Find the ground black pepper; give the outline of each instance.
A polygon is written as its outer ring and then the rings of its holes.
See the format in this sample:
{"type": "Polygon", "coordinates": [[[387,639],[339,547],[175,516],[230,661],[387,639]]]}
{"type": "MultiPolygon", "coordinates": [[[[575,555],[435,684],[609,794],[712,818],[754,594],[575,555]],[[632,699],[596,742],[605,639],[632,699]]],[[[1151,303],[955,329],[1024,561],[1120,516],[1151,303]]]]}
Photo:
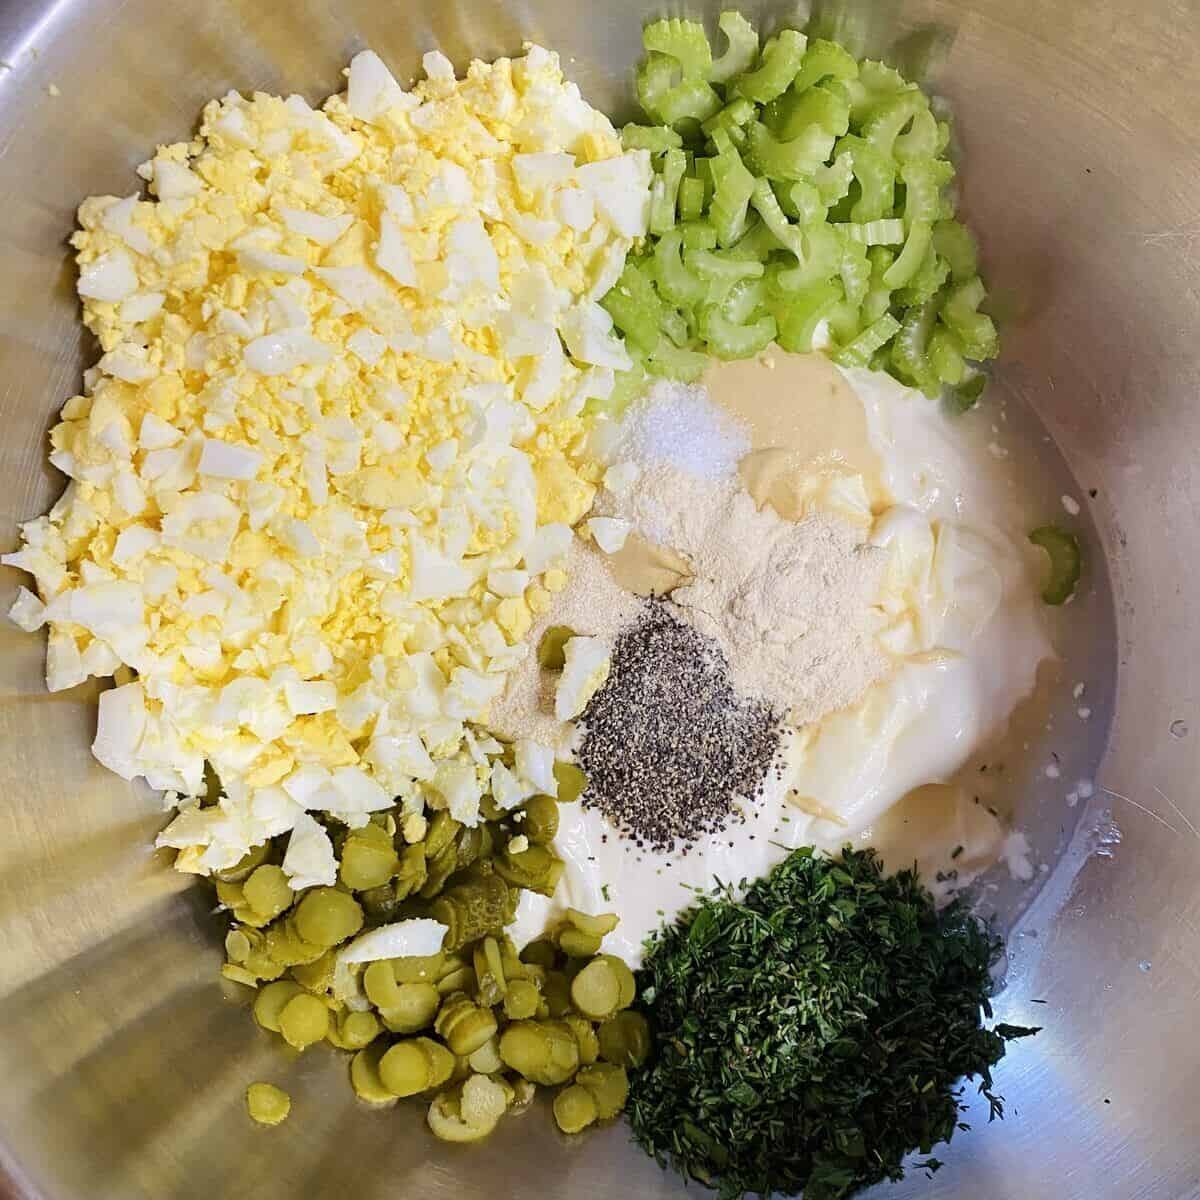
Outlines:
{"type": "Polygon", "coordinates": [[[735,804],[756,799],[781,744],[779,719],[766,702],[740,697],[731,684],[728,662],[720,648],[696,629],[677,620],[662,602],[648,601],[640,620],[621,634],[615,643],[609,677],[583,715],[584,733],[578,757],[589,782],[582,803],[599,809],[625,836],[656,851],[685,847],[701,835],[718,831],[732,819],[746,820],[735,804]]]}

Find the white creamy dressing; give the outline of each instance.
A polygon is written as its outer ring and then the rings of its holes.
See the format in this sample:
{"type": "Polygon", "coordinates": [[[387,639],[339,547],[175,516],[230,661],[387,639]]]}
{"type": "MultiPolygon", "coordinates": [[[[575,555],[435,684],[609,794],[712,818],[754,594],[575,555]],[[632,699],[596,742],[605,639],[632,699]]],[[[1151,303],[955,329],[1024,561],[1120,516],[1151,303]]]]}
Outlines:
{"type": "MultiPolygon", "coordinates": [[[[1037,593],[1038,561],[1025,536],[1037,521],[1012,465],[944,414],[939,404],[879,373],[845,372],[865,412],[867,438],[879,468],[867,486],[891,503],[875,521],[870,540],[894,550],[881,604],[881,639],[898,664],[855,705],[800,731],[787,730],[778,763],[757,800],[742,806],[746,819],[672,854],[640,850],[617,834],[602,815],[579,804],[561,806],[557,849],[567,868],[554,900],[523,892],[513,936],[519,945],[535,937],[566,907],[619,913],[621,926],[606,939],[606,949],[637,962],[646,935],[690,903],[694,889],[758,878],[796,846],[813,844],[833,850],[848,842],[878,845],[892,867],[919,861],[928,884],[935,869],[953,861],[962,881],[999,859],[1024,861],[1007,852],[1011,837],[994,817],[944,784],[973,756],[1003,734],[1012,710],[1034,690],[1039,662],[1053,656],[1037,593]]],[[[803,406],[803,397],[782,392],[779,399],[803,406]]]]}

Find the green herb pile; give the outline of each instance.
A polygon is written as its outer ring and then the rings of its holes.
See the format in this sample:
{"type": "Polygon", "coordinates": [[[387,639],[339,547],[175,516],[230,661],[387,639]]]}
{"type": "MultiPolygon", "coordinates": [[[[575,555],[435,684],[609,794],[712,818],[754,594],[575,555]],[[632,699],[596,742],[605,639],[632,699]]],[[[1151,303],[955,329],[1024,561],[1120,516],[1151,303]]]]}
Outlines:
{"type": "MultiPolygon", "coordinates": [[[[1004,1055],[1006,1041],[1038,1031],[1001,1024],[988,1030],[990,974],[1000,943],[961,907],[938,912],[914,871],[885,876],[874,852],[846,850],[838,861],[800,849],[738,901],[727,887],[703,898],[676,922],[653,935],[639,980],[640,1005],[656,1030],[656,1057],[632,1077],[628,1114],[635,1138],[659,1161],[734,1198],[746,1193],[803,1193],[806,1200],[833,1200],[886,1178],[899,1179],[905,1155],[948,1140],[961,1124],[963,1077],[978,1077],[993,1116],[1002,1115],[1002,1100],[992,1093],[990,1068],[1004,1055]]],[[[941,1164],[931,1157],[919,1165],[933,1171],[941,1164]]]]}

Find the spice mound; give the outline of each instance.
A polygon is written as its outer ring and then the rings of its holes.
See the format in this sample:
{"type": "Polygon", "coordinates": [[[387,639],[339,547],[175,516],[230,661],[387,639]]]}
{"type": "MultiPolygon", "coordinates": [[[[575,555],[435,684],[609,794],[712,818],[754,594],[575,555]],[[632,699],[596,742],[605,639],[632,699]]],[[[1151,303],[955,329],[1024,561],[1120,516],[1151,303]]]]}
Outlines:
{"type": "Polygon", "coordinates": [[[734,689],[727,660],[719,646],[692,626],[680,622],[663,602],[648,601],[639,620],[616,639],[609,678],[587,707],[579,758],[589,783],[583,803],[599,809],[617,829],[638,846],[658,850],[686,849],[698,836],[714,832],[741,816],[737,801],[757,798],[780,748],[779,718],[765,702],[741,696],[734,689]]]}

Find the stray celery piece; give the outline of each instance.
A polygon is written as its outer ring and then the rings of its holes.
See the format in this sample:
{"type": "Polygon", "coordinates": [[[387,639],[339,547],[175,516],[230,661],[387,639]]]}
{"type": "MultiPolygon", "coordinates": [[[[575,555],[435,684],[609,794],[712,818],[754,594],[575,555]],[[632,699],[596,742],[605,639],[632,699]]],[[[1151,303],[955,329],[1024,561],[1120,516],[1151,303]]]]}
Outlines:
{"type": "Polygon", "coordinates": [[[833,355],[834,361],[845,367],[867,366],[873,355],[883,347],[900,329],[900,323],[890,314],[885,314],[857,336],[854,340],[833,355]]]}
{"type": "Polygon", "coordinates": [[[998,341],[995,326],[990,317],[977,311],[979,305],[987,295],[982,282],[977,275],[972,280],[952,288],[942,308],[941,314],[943,322],[960,338],[965,356],[978,361],[994,357],[998,350],[998,341]]]}
{"type": "Polygon", "coordinates": [[[953,282],[964,283],[977,275],[977,251],[974,237],[968,228],[957,221],[946,220],[937,222],[933,231],[933,242],[938,253],[948,261],[953,282]]]}
{"type": "Polygon", "coordinates": [[[610,314],[616,327],[623,333],[628,343],[643,352],[649,352],[656,344],[661,316],[661,302],[649,277],[635,261],[628,261],[615,286],[601,299],[601,304],[610,314]]]}
{"type": "Polygon", "coordinates": [[[889,287],[894,289],[908,285],[920,268],[931,243],[932,227],[928,222],[916,222],[911,227],[904,248],[896,260],[884,275],[883,282],[889,287]]]}
{"type": "Polygon", "coordinates": [[[635,124],[626,124],[621,133],[622,146],[624,150],[644,149],[653,154],[659,154],[682,146],[682,138],[678,133],[666,126],[647,126],[635,124]]]}
{"type": "Polygon", "coordinates": [[[1036,528],[1029,536],[1031,542],[1046,551],[1050,561],[1050,573],[1041,595],[1045,604],[1057,606],[1065,603],[1075,592],[1081,575],[1082,557],[1078,539],[1072,534],[1054,525],[1036,528]]]}
{"type": "Polygon", "coordinates": [[[736,150],[730,149],[709,160],[714,187],[714,192],[709,209],[709,217],[721,245],[728,246],[738,239],[744,230],[747,210],[755,185],[754,177],[746,168],[736,150]]]}
{"type": "Polygon", "coordinates": [[[748,325],[739,324],[726,317],[718,305],[712,305],[702,310],[700,320],[701,333],[708,345],[710,352],[722,359],[738,359],[750,357],[764,349],[774,340],[777,330],[775,318],[767,314],[748,325]]]}
{"type": "Polygon", "coordinates": [[[662,19],[648,24],[643,31],[643,44],[646,50],[666,55],[676,60],[685,79],[703,79],[709,76],[712,65],[711,47],[701,23],[678,19],[662,19]]]}
{"type": "Polygon", "coordinates": [[[663,157],[661,173],[656,176],[653,182],[649,229],[653,235],[660,236],[672,229],[676,222],[676,206],[678,189],[686,168],[686,160],[682,149],[673,148],[667,151],[663,157]]]}
{"type": "Polygon", "coordinates": [[[946,397],[948,408],[959,414],[963,414],[976,406],[986,387],[988,378],[985,372],[969,368],[969,372],[963,383],[947,390],[946,397]]]}
{"type": "Polygon", "coordinates": [[[701,179],[690,176],[686,176],[680,183],[678,202],[680,220],[686,222],[697,220],[702,216],[705,190],[701,179]]]}
{"type": "Polygon", "coordinates": [[[757,32],[741,13],[726,9],[719,17],[718,24],[728,43],[726,50],[712,62],[708,72],[708,80],[712,83],[724,83],[748,70],[753,64],[758,54],[759,44],[757,32]]]}
{"type": "Polygon", "coordinates": [[[808,46],[792,86],[798,94],[829,77],[840,80],[855,79],[859,73],[858,63],[850,53],[837,43],[821,39],[814,39],[808,46]]]}
{"type": "Polygon", "coordinates": [[[742,76],[737,85],[739,92],[751,100],[761,104],[767,103],[783,93],[792,83],[801,67],[807,42],[803,34],[791,29],[784,29],[764,46],[758,69],[742,76]]]}
{"type": "Polygon", "coordinates": [[[748,127],[748,164],[761,175],[778,180],[806,180],[816,168],[823,165],[832,151],[834,138],[819,127],[811,126],[788,141],[779,141],[761,122],[755,122],[748,127]]]}

